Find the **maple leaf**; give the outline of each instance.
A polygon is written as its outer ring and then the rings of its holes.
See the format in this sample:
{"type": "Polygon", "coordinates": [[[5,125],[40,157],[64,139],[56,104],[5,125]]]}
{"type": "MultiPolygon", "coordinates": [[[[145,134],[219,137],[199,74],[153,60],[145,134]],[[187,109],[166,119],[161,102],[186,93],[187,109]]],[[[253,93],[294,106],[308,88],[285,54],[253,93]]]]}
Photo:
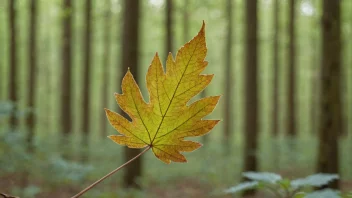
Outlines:
{"type": "Polygon", "coordinates": [[[201,73],[207,65],[205,59],[207,50],[205,39],[205,25],[203,21],[202,27],[197,36],[178,50],[175,60],[169,52],[166,63],[166,71],[164,71],[157,52],[152,62],[146,75],[147,88],[150,96],[149,103],[145,103],[140,90],[130,71],[128,70],[122,81],[122,94],[115,94],[117,102],[123,111],[126,112],[132,121],[129,120],[117,113],[105,109],[108,118],[111,124],[121,135],[110,135],[108,137],[118,144],[125,145],[131,148],[143,148],[149,146],[152,150],[156,157],[166,163],[175,162],[187,162],[186,158],[179,152],[190,152],[200,147],[201,143],[185,140],[183,138],[203,135],[210,131],[220,120],[202,120],[202,118],[211,113],[219,100],[220,96],[215,96],[203,98],[189,105],[187,104],[192,98],[198,94],[209,84],[214,75],[205,75],[201,73]]]}

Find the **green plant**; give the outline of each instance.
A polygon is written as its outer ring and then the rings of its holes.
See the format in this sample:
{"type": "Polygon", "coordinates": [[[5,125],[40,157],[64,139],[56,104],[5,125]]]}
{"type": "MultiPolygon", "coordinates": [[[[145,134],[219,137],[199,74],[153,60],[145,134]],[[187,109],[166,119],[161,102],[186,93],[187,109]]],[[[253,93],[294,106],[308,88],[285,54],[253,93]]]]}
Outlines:
{"type": "Polygon", "coordinates": [[[271,192],[275,197],[280,198],[323,198],[346,197],[351,197],[351,194],[343,194],[336,190],[328,189],[313,191],[310,189],[324,186],[335,180],[339,178],[339,176],[335,174],[326,174],[320,173],[308,176],[309,177],[290,180],[286,178],[282,178],[282,176],[275,173],[265,172],[244,172],[242,175],[250,181],[243,182],[233,187],[224,190],[224,194],[229,194],[238,193],[242,191],[254,189],[263,189],[271,192]]]}

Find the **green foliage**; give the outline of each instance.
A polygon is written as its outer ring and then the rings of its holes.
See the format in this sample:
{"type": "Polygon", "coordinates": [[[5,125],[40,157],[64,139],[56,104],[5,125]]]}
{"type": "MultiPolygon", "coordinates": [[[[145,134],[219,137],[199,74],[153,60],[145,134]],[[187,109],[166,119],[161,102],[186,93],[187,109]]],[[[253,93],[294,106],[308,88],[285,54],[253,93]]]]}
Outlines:
{"type": "Polygon", "coordinates": [[[12,102],[8,101],[0,101],[0,120],[9,115],[13,109],[14,106],[12,102]]]}
{"type": "Polygon", "coordinates": [[[305,198],[337,198],[342,197],[339,194],[339,192],[331,189],[324,189],[326,190],[321,190],[310,193],[305,196],[305,198]]]}
{"type": "Polygon", "coordinates": [[[317,174],[311,175],[305,178],[292,180],[291,182],[291,186],[294,188],[298,188],[308,186],[316,187],[320,187],[329,183],[334,180],[338,179],[339,177],[338,175],[334,174],[322,174],[321,173],[317,174]]]}
{"type": "Polygon", "coordinates": [[[83,182],[86,178],[88,173],[92,171],[93,167],[89,165],[84,165],[79,163],[66,160],[61,157],[57,156],[53,157],[52,157],[48,159],[49,164],[48,169],[52,173],[48,173],[46,174],[53,176],[49,178],[52,182],[59,183],[63,183],[70,184],[74,183],[83,182]]]}
{"type": "Polygon", "coordinates": [[[254,188],[258,187],[259,183],[256,181],[252,181],[250,182],[245,182],[241,183],[238,185],[230,188],[226,190],[225,189],[225,193],[235,193],[246,190],[254,189],[254,188]]]}
{"type": "Polygon", "coordinates": [[[23,133],[15,133],[11,131],[3,131],[5,132],[0,132],[0,162],[1,172],[0,174],[13,173],[17,172],[18,170],[22,170],[21,166],[22,167],[30,162],[32,158],[32,156],[26,152],[26,147],[24,147],[25,143],[25,134],[23,133]]]}
{"type": "Polygon", "coordinates": [[[266,172],[246,172],[242,175],[248,179],[263,182],[271,183],[275,183],[283,179],[282,178],[280,175],[274,173],[266,172]]]}
{"type": "Polygon", "coordinates": [[[282,197],[291,198],[322,198],[327,197],[331,198],[336,197],[344,197],[343,195],[339,195],[339,192],[329,189],[318,191],[311,192],[307,191],[307,187],[320,187],[326,185],[335,180],[339,178],[339,176],[335,174],[326,174],[320,173],[309,176],[305,178],[296,179],[294,180],[284,179],[279,175],[274,173],[264,172],[246,172],[242,175],[252,181],[248,182],[243,182],[238,185],[225,190],[224,191],[225,194],[230,194],[251,189],[263,189],[268,190],[274,194],[278,198],[282,197]]]}
{"type": "Polygon", "coordinates": [[[37,186],[33,185],[29,185],[31,186],[28,186],[24,188],[16,187],[12,190],[11,194],[16,195],[22,194],[24,196],[22,197],[31,198],[35,198],[37,194],[39,194],[41,192],[41,188],[37,186]]]}

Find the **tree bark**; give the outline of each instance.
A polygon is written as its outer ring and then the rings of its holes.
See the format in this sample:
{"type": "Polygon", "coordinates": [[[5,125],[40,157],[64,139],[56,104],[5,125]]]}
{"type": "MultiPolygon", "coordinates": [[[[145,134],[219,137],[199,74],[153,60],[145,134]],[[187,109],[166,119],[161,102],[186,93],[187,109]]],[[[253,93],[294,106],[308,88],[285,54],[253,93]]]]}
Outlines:
{"type": "MultiPolygon", "coordinates": [[[[62,66],[61,87],[62,91],[61,96],[61,115],[62,137],[61,144],[66,146],[69,145],[69,135],[72,131],[72,124],[71,103],[72,98],[71,93],[71,78],[72,78],[71,74],[72,58],[71,53],[72,45],[71,47],[72,39],[72,30],[71,32],[72,24],[72,7],[71,0],[63,0],[63,12],[66,12],[63,18],[62,47],[62,66]]],[[[63,149],[63,156],[67,158],[66,153],[66,149],[63,149]]]]}
{"type": "Polygon", "coordinates": [[[274,73],[273,92],[273,102],[272,113],[273,117],[272,128],[272,136],[277,137],[279,133],[279,0],[274,0],[274,13],[273,17],[274,27],[274,36],[273,41],[274,39],[273,48],[273,69],[274,73]]]}
{"type": "MultiPolygon", "coordinates": [[[[4,60],[5,40],[3,37],[3,33],[0,37],[0,46],[4,46],[4,47],[0,48],[0,74],[1,72],[0,79],[0,100],[5,100],[5,94],[4,92],[6,89],[4,78],[5,72],[5,63],[2,61],[4,60]]],[[[3,22],[1,23],[0,24],[0,31],[1,33],[4,32],[4,26],[3,28],[4,22],[3,22]]],[[[5,21],[4,16],[1,16],[0,19],[1,21],[5,21]]]]}
{"type": "Polygon", "coordinates": [[[287,132],[288,130],[288,135],[292,137],[295,137],[297,133],[296,123],[295,100],[295,93],[296,85],[295,87],[296,79],[296,60],[295,49],[296,51],[295,42],[295,0],[290,0],[289,3],[289,27],[288,31],[289,35],[289,58],[288,56],[289,64],[289,70],[288,97],[288,127],[287,132]]]}
{"type": "Polygon", "coordinates": [[[225,101],[224,130],[223,141],[224,143],[225,153],[230,155],[231,148],[230,150],[231,144],[230,146],[231,134],[233,130],[232,122],[233,124],[232,109],[232,93],[234,85],[233,83],[232,76],[232,56],[233,32],[232,5],[232,0],[227,0],[226,3],[227,27],[227,34],[225,42],[225,62],[226,66],[225,73],[225,101]]]}
{"type": "MultiPolygon", "coordinates": [[[[246,88],[245,93],[246,97],[245,110],[245,116],[244,155],[244,171],[257,171],[257,149],[258,145],[257,141],[258,125],[259,124],[258,117],[258,103],[257,66],[258,62],[257,49],[257,44],[258,40],[257,35],[257,0],[247,0],[245,4],[245,11],[246,25],[245,30],[246,40],[245,47],[246,45],[245,70],[245,82],[246,88]]],[[[248,194],[252,194],[254,192],[250,190],[248,194]]]]}
{"type": "MultiPolygon", "coordinates": [[[[110,44],[111,40],[111,1],[107,0],[107,4],[105,9],[104,32],[104,56],[102,64],[103,69],[102,84],[102,88],[101,92],[102,96],[102,105],[103,107],[107,105],[108,101],[108,93],[109,75],[110,62],[111,54],[110,44]]],[[[100,131],[102,138],[106,138],[107,134],[107,120],[106,116],[105,111],[102,111],[101,122],[100,127],[100,131]]]]}
{"type": "MultiPolygon", "coordinates": [[[[311,126],[311,131],[312,135],[314,135],[318,133],[318,123],[319,119],[317,118],[319,114],[318,115],[319,104],[318,106],[319,100],[319,92],[320,88],[319,84],[320,74],[320,69],[319,57],[320,57],[318,52],[320,48],[319,47],[316,29],[317,29],[317,17],[318,15],[316,10],[313,17],[312,15],[312,20],[311,41],[311,45],[312,53],[311,60],[312,74],[311,79],[312,83],[311,94],[311,122],[310,120],[311,126]]],[[[315,10],[319,9],[317,5],[313,3],[312,5],[314,9],[315,10]]]]}
{"type": "Polygon", "coordinates": [[[64,5],[63,10],[67,13],[63,19],[62,52],[62,90],[61,102],[62,102],[61,112],[62,126],[62,131],[64,135],[70,134],[72,126],[71,119],[72,121],[71,112],[71,67],[72,61],[71,52],[72,34],[71,30],[72,26],[72,9],[71,0],[64,0],[64,5]]]}
{"type": "Polygon", "coordinates": [[[28,88],[29,92],[28,99],[28,106],[30,109],[30,111],[27,117],[26,121],[27,129],[28,129],[27,140],[28,148],[29,152],[32,152],[34,148],[33,147],[33,141],[35,133],[34,134],[35,128],[35,106],[36,84],[36,79],[37,61],[36,56],[37,58],[37,48],[36,41],[37,41],[36,37],[37,31],[36,33],[37,27],[37,1],[35,0],[31,0],[30,5],[30,16],[29,37],[29,72],[29,79],[28,88]]]}
{"type": "Polygon", "coordinates": [[[16,57],[17,53],[17,47],[16,45],[17,41],[16,20],[17,16],[16,9],[15,4],[16,6],[16,0],[9,0],[9,17],[8,15],[9,23],[9,37],[10,41],[9,46],[9,56],[10,54],[9,63],[9,100],[14,103],[13,104],[13,108],[9,121],[10,128],[14,131],[19,121],[18,122],[18,117],[16,116],[17,108],[17,103],[18,97],[17,92],[18,88],[17,75],[17,61],[16,57]]]}
{"type": "MultiPolygon", "coordinates": [[[[320,79],[321,87],[320,107],[321,111],[320,115],[319,142],[318,167],[317,165],[318,172],[327,173],[339,173],[339,163],[338,138],[342,128],[342,121],[341,78],[341,36],[340,5],[341,1],[337,0],[333,1],[329,0],[323,0],[323,12],[321,24],[322,38],[322,71],[320,79]]],[[[336,181],[329,185],[330,188],[338,188],[340,182],[336,181]]]]}
{"type": "MultiPolygon", "coordinates": [[[[91,69],[92,55],[91,51],[92,33],[91,35],[92,30],[91,25],[92,27],[92,0],[86,0],[85,6],[85,27],[83,41],[84,46],[83,63],[83,91],[82,95],[83,99],[82,106],[82,115],[81,113],[82,121],[82,126],[81,128],[83,133],[82,136],[82,148],[88,148],[89,144],[90,124],[89,117],[90,119],[90,81],[91,69]]],[[[87,151],[89,150],[85,149],[83,151],[82,159],[85,160],[88,156],[87,151]]]]}
{"type": "MultiPolygon", "coordinates": [[[[140,4],[140,0],[124,0],[124,9],[122,35],[122,73],[126,72],[129,67],[131,72],[134,76],[134,78],[138,83],[139,75],[138,69],[139,67],[139,32],[139,26],[140,4]]],[[[125,172],[123,178],[123,182],[124,186],[129,187],[134,187],[138,188],[140,187],[136,180],[142,173],[142,158],[138,158],[125,168],[125,172]]],[[[132,149],[125,147],[125,159],[126,161],[130,159],[140,153],[140,149],[132,149]]],[[[122,115],[127,118],[129,117],[126,113],[122,111],[122,115]]],[[[123,80],[121,79],[119,83],[123,80]]]]}

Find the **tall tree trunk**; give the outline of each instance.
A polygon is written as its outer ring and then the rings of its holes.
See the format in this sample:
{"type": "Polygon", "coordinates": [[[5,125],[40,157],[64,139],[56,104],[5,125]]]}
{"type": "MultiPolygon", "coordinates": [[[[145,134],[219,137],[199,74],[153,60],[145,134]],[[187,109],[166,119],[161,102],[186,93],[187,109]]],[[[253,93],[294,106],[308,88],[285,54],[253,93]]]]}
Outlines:
{"type": "MultiPolygon", "coordinates": [[[[81,128],[83,133],[82,136],[82,148],[88,148],[89,144],[88,142],[89,138],[90,126],[89,122],[90,114],[90,94],[89,96],[90,90],[90,84],[91,64],[92,60],[91,53],[91,41],[92,43],[91,35],[92,27],[91,29],[92,23],[92,19],[91,15],[92,11],[92,0],[86,0],[85,6],[85,27],[83,40],[83,44],[85,45],[84,49],[83,60],[83,91],[82,95],[83,99],[82,108],[82,115],[81,113],[82,121],[82,128],[81,128]]],[[[88,150],[84,149],[83,151],[82,160],[86,160],[88,150]]]]}
{"type": "Polygon", "coordinates": [[[317,11],[318,7],[313,1],[312,5],[315,11],[313,16],[312,16],[311,41],[311,47],[312,51],[311,58],[311,65],[312,69],[311,84],[312,88],[311,89],[311,110],[310,108],[311,116],[311,122],[310,120],[311,126],[311,133],[314,135],[318,133],[318,122],[319,120],[317,119],[318,115],[318,109],[319,97],[319,93],[320,87],[319,89],[320,69],[319,56],[317,51],[319,50],[318,40],[317,35],[317,18],[318,16],[317,11]]]}
{"type": "Polygon", "coordinates": [[[296,69],[295,44],[295,0],[290,0],[289,3],[289,27],[288,31],[289,35],[289,53],[288,57],[289,63],[289,70],[288,97],[288,118],[287,116],[288,122],[288,127],[287,131],[288,133],[291,137],[295,137],[297,133],[296,124],[296,116],[295,109],[296,111],[295,100],[295,93],[296,69]]]}
{"type": "MultiPolygon", "coordinates": [[[[5,73],[5,63],[2,61],[4,60],[5,40],[3,37],[3,33],[0,37],[0,46],[4,46],[4,47],[0,48],[0,82],[0,100],[5,100],[5,95],[4,91],[6,90],[5,87],[4,77],[5,73]]],[[[4,26],[3,28],[4,22],[1,22],[0,25],[0,31],[1,33],[4,32],[4,26]]],[[[0,15],[0,21],[4,21],[5,20],[3,15],[0,15]]]]}
{"type": "MultiPolygon", "coordinates": [[[[258,93],[257,66],[258,68],[257,44],[258,40],[257,35],[257,0],[247,0],[245,4],[246,32],[245,31],[246,39],[246,54],[245,61],[246,59],[245,72],[245,82],[246,88],[245,93],[246,97],[245,110],[245,116],[244,153],[244,171],[257,171],[258,166],[257,163],[257,149],[258,145],[257,140],[258,126],[259,122],[258,117],[258,93]]],[[[249,192],[250,194],[253,192],[249,192]]]]}
{"type": "MultiPolygon", "coordinates": [[[[320,116],[319,139],[318,170],[318,172],[327,173],[339,173],[338,140],[339,134],[342,128],[341,121],[342,121],[341,78],[341,53],[340,22],[340,6],[341,0],[323,0],[323,11],[321,27],[322,33],[322,72],[320,80],[321,86],[320,108],[321,110],[320,116]]],[[[338,188],[338,180],[328,185],[332,188],[338,188]]]]}
{"type": "Polygon", "coordinates": [[[17,47],[16,45],[17,41],[16,20],[17,15],[16,12],[16,8],[15,6],[17,1],[15,0],[9,0],[9,17],[8,15],[9,23],[9,36],[10,40],[9,47],[9,56],[10,54],[9,63],[9,68],[10,66],[9,73],[9,99],[12,103],[13,101],[14,106],[13,110],[10,116],[9,124],[11,129],[15,129],[18,123],[18,118],[16,115],[17,107],[16,109],[17,103],[17,92],[18,88],[17,77],[17,62],[16,58],[17,52],[17,47]]]}
{"type": "Polygon", "coordinates": [[[166,58],[169,52],[172,52],[173,48],[173,33],[172,35],[173,28],[172,30],[173,22],[173,1],[171,0],[166,0],[166,58]]]}
{"type": "MultiPolygon", "coordinates": [[[[124,9],[122,35],[122,70],[124,74],[127,70],[129,68],[135,79],[138,83],[139,75],[138,69],[139,59],[139,26],[140,4],[140,0],[124,0],[124,9]]],[[[126,167],[125,173],[123,177],[124,186],[129,187],[140,187],[136,180],[137,178],[141,176],[142,170],[142,158],[137,158],[139,159],[134,160],[130,165],[126,167]]],[[[125,162],[140,153],[140,149],[132,149],[125,147],[125,162]]],[[[121,114],[128,119],[128,115],[124,112],[121,114]]]]}
{"type": "MultiPolygon", "coordinates": [[[[351,79],[352,73],[352,43],[350,43],[350,47],[351,51],[349,53],[350,57],[349,55],[350,60],[349,65],[348,76],[350,76],[351,77],[347,79],[348,83],[348,89],[347,93],[350,97],[348,101],[349,101],[348,120],[352,120],[352,77],[351,79]]],[[[349,132],[351,139],[352,137],[352,124],[351,122],[347,122],[348,124],[348,134],[349,132]]],[[[350,12],[350,27],[352,27],[352,12],[350,12]]],[[[350,10],[352,10],[352,1],[350,1],[350,10]]],[[[350,39],[352,36],[352,31],[350,31],[350,39]]],[[[351,144],[350,143],[352,149],[352,142],[351,144]]],[[[352,157],[351,158],[352,160],[352,157]]]]}
{"type": "Polygon", "coordinates": [[[233,34],[232,36],[233,31],[232,8],[232,0],[227,0],[226,3],[227,25],[227,36],[225,42],[225,60],[226,64],[225,75],[225,104],[224,127],[224,136],[223,134],[224,141],[223,139],[225,151],[226,154],[230,154],[230,150],[231,133],[233,132],[233,128],[232,123],[233,123],[232,112],[232,96],[233,86],[234,88],[232,77],[233,77],[232,72],[232,50],[233,38],[232,40],[233,34]]]}
{"type": "Polygon", "coordinates": [[[273,69],[274,73],[273,92],[273,103],[272,112],[273,118],[272,127],[272,136],[277,137],[279,133],[279,0],[274,0],[274,13],[273,18],[274,26],[274,30],[273,57],[273,69]]]}
{"type": "MultiPolygon", "coordinates": [[[[37,53],[36,47],[37,13],[37,0],[30,0],[30,11],[29,15],[30,15],[29,38],[28,52],[29,68],[28,75],[29,73],[28,86],[28,101],[27,105],[30,110],[26,118],[26,127],[28,131],[26,139],[27,143],[27,151],[30,156],[34,151],[34,146],[33,141],[35,134],[35,106],[36,84],[36,75],[37,63],[36,59],[37,53]]],[[[22,187],[24,188],[28,185],[30,177],[28,170],[24,170],[22,177],[22,187]]]]}
{"type": "Polygon", "coordinates": [[[37,61],[36,57],[37,55],[36,51],[37,47],[36,43],[37,25],[37,1],[35,0],[31,0],[30,7],[30,17],[29,36],[29,71],[29,79],[28,88],[29,92],[28,99],[28,106],[30,110],[29,114],[26,120],[26,124],[28,129],[27,141],[29,153],[33,151],[33,144],[35,125],[35,112],[34,114],[35,106],[36,84],[36,79],[37,61]]]}
{"type": "MultiPolygon", "coordinates": [[[[61,98],[61,114],[62,138],[61,145],[69,145],[69,135],[72,131],[72,125],[71,102],[72,98],[71,93],[71,71],[72,59],[71,52],[72,34],[71,30],[72,26],[72,7],[71,0],[64,0],[63,5],[63,9],[66,14],[63,18],[62,47],[62,66],[61,87],[62,91],[61,98]]],[[[66,151],[64,148],[63,153],[66,157],[66,151]]]]}
{"type": "MultiPolygon", "coordinates": [[[[104,52],[102,65],[103,69],[102,84],[102,88],[101,92],[102,96],[102,105],[103,107],[107,105],[108,101],[108,93],[109,75],[110,77],[109,71],[110,65],[111,51],[110,47],[111,37],[111,0],[107,0],[104,23],[104,52]]],[[[100,131],[102,138],[106,138],[107,132],[107,121],[106,116],[104,111],[102,111],[102,114],[100,127],[100,131]]]]}

